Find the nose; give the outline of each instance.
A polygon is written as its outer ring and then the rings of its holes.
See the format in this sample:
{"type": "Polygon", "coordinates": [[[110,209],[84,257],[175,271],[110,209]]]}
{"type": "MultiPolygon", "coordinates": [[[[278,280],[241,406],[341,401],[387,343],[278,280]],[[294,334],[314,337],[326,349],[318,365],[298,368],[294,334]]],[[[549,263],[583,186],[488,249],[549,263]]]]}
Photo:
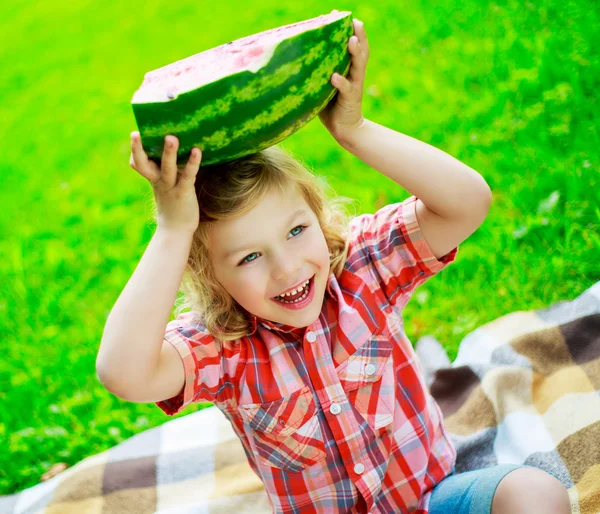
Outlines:
{"type": "Polygon", "coordinates": [[[294,279],[300,279],[299,275],[300,261],[297,259],[284,252],[280,252],[273,257],[273,276],[276,281],[287,282],[294,279]]]}

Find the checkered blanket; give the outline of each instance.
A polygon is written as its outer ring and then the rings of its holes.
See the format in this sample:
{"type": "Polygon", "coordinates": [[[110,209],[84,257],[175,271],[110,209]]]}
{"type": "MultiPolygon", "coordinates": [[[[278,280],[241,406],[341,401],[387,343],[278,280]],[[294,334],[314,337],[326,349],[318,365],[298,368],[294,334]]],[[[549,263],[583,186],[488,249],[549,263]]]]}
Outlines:
{"type": "MultiPolygon", "coordinates": [[[[550,472],[569,488],[574,513],[599,514],[600,509],[600,286],[599,281],[575,300],[562,302],[543,310],[511,313],[479,328],[466,336],[459,348],[457,359],[451,364],[441,345],[431,337],[421,338],[415,346],[422,371],[446,418],[446,425],[457,447],[457,472],[483,468],[500,463],[526,463],[550,472]]],[[[224,415],[215,406],[172,420],[134,436],[107,451],[89,457],[47,481],[14,495],[0,497],[0,514],[79,514],[107,512],[113,514],[259,514],[271,512],[262,483],[249,466],[242,446],[224,415]]]]}
{"type": "Polygon", "coordinates": [[[444,415],[445,424],[457,448],[456,472],[485,468],[504,463],[526,464],[540,468],[558,478],[569,490],[573,513],[600,514],[600,281],[572,301],[560,302],[546,309],[514,312],[482,326],[471,333],[462,341],[455,361],[450,364],[441,345],[431,337],[420,339],[416,346],[420,364],[432,394],[437,400],[444,415]]]}

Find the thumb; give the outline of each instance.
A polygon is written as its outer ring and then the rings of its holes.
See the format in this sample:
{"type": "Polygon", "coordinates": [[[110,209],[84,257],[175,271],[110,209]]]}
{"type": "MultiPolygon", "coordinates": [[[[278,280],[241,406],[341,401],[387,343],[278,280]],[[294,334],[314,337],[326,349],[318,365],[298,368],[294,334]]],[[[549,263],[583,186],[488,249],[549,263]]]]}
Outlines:
{"type": "Polygon", "coordinates": [[[351,84],[347,79],[338,73],[334,73],[332,77],[332,85],[337,89],[343,94],[349,93],[351,84]]]}

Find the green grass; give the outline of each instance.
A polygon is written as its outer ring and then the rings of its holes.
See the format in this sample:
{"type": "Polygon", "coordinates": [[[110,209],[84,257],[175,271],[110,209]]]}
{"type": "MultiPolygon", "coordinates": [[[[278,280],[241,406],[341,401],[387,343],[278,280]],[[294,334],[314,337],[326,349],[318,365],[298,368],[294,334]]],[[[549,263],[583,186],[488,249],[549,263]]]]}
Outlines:
{"type": "MultiPolygon", "coordinates": [[[[574,298],[600,278],[599,112],[600,54],[599,12],[594,0],[486,3],[437,1],[324,4],[320,2],[278,4],[214,3],[205,11],[198,2],[27,2],[14,0],[1,18],[3,72],[0,135],[2,141],[0,203],[0,319],[2,358],[0,362],[0,495],[35,485],[53,463],[64,462],[71,466],[87,456],[106,450],[132,435],[169,420],[155,405],[127,403],[109,394],[96,379],[95,360],[106,318],[144,251],[154,229],[150,218],[152,197],[148,183],[129,167],[129,133],[136,128],[129,100],[146,72],[239,37],[335,10],[350,10],[365,23],[371,50],[364,101],[365,117],[443,149],[482,174],[493,190],[494,201],[486,222],[462,245],[457,262],[422,287],[405,311],[407,333],[413,342],[426,333],[444,342],[452,358],[462,337],[477,326],[510,312],[544,307],[558,300],[574,298]]],[[[359,199],[364,213],[409,196],[407,192],[339,147],[317,119],[285,141],[284,146],[326,177],[339,194],[359,199]]],[[[186,415],[202,407],[195,404],[177,416],[186,415]]]]}

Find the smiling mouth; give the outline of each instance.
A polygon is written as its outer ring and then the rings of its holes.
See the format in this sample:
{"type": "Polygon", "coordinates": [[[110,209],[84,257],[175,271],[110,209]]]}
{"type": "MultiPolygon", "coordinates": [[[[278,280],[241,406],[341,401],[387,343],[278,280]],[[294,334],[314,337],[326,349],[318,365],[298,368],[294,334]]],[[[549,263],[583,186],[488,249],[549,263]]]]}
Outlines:
{"type": "Polygon", "coordinates": [[[315,275],[308,279],[308,283],[305,287],[302,295],[294,300],[286,300],[291,297],[285,297],[277,296],[270,298],[273,300],[278,302],[289,303],[298,303],[306,298],[310,292],[313,285],[315,275]]]}

